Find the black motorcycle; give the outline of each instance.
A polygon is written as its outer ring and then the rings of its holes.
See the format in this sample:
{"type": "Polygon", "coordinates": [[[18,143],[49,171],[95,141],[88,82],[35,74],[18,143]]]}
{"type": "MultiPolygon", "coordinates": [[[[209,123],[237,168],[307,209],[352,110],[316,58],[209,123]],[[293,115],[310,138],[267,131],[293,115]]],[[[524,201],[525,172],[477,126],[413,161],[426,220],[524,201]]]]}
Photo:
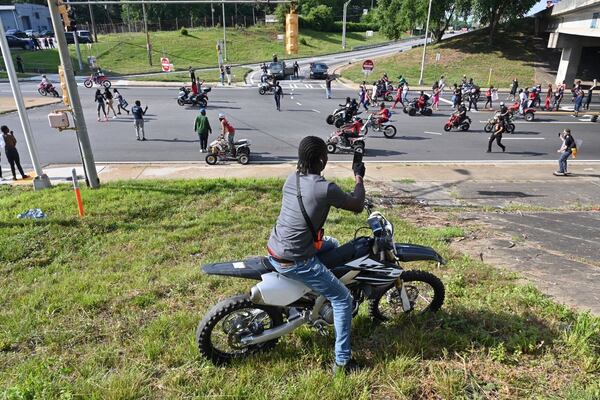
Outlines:
{"type": "Polygon", "coordinates": [[[179,90],[177,101],[178,105],[182,106],[187,105],[197,106],[202,108],[206,107],[208,102],[208,98],[207,93],[211,91],[211,88],[202,89],[202,92],[197,95],[193,95],[190,89],[182,86],[179,90]]]}

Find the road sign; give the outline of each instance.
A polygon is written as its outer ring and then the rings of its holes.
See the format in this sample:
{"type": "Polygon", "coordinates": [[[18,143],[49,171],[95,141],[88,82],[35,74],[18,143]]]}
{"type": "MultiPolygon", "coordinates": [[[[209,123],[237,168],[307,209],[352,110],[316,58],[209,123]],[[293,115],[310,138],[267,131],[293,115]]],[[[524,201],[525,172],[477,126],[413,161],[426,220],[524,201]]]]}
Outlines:
{"type": "Polygon", "coordinates": [[[162,57],[161,59],[161,63],[162,71],[165,72],[170,72],[172,68],[172,64],[170,62],[169,58],[166,57],[162,57]]]}
{"type": "Polygon", "coordinates": [[[374,64],[372,60],[365,60],[362,65],[362,67],[363,71],[367,71],[371,72],[374,68],[374,64]]]}

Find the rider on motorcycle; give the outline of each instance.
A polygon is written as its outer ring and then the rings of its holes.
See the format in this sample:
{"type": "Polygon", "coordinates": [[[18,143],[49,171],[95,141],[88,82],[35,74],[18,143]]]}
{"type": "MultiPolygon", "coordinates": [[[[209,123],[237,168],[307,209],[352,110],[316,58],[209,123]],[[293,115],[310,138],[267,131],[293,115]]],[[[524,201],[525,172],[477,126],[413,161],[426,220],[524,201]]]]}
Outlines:
{"type": "Polygon", "coordinates": [[[457,115],[458,119],[457,125],[460,125],[467,117],[467,109],[464,103],[465,102],[461,102],[455,114],[457,115]]]}
{"type": "Polygon", "coordinates": [[[429,96],[422,91],[420,91],[420,95],[416,103],[416,105],[419,110],[420,111],[426,108],[428,100],[429,100],[429,96]]]}
{"type": "MultiPolygon", "coordinates": [[[[339,104],[339,106],[344,108],[343,114],[343,118],[344,122],[349,122],[353,115],[354,115],[353,110],[353,106],[352,101],[350,97],[346,97],[346,99],[345,104],[339,104]]],[[[358,107],[355,108],[358,109],[358,107]]]]}
{"type": "Polygon", "coordinates": [[[389,109],[385,107],[385,103],[381,103],[380,106],[380,110],[375,114],[377,118],[376,123],[380,126],[384,123],[388,122],[390,117],[391,117],[391,113],[389,109]]]}
{"type": "Polygon", "coordinates": [[[236,156],[236,152],[234,144],[234,140],[235,130],[227,120],[223,113],[219,113],[218,118],[220,122],[221,132],[221,137],[226,139],[227,143],[228,149],[232,156],[234,157],[236,156]]]}
{"type": "Polygon", "coordinates": [[[344,143],[349,146],[350,142],[350,138],[359,136],[363,126],[361,118],[356,116],[352,118],[352,122],[344,125],[340,129],[341,133],[344,143]]]}
{"type": "Polygon", "coordinates": [[[42,78],[41,83],[43,86],[45,88],[52,84],[50,80],[49,80],[45,74],[41,76],[43,77],[42,78]]]}
{"type": "Polygon", "coordinates": [[[329,300],[333,309],[335,334],[335,362],[333,367],[334,373],[338,371],[351,372],[360,368],[351,356],[351,343],[350,336],[353,305],[353,298],[346,286],[320,261],[317,255],[339,246],[338,240],[323,235],[323,228],[331,206],[357,213],[363,211],[365,196],[363,181],[365,167],[363,163],[352,165],[356,184],[353,193],[346,193],[334,183],[327,181],[321,174],[328,161],[326,143],[320,138],[308,135],[300,143],[298,153],[299,158],[296,172],[289,175],[283,187],[282,206],[276,223],[272,230],[267,246],[270,255],[269,260],[276,270],[285,277],[301,282],[329,300]]]}

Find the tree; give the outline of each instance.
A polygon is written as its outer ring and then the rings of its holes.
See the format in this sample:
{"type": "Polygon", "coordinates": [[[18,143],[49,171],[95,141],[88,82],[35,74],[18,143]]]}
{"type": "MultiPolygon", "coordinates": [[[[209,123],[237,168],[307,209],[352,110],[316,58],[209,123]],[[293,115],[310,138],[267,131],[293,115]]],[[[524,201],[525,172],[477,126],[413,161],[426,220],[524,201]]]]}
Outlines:
{"type": "Polygon", "coordinates": [[[489,33],[488,40],[489,44],[492,44],[494,40],[494,36],[497,30],[499,23],[521,17],[527,13],[537,2],[536,0],[473,0],[473,7],[475,15],[477,16],[482,24],[489,25],[489,33]]]}
{"type": "Polygon", "coordinates": [[[307,17],[307,19],[312,27],[317,30],[321,31],[325,31],[333,25],[334,19],[331,7],[324,5],[319,5],[311,10],[307,17]]]}
{"type": "Polygon", "coordinates": [[[398,11],[402,6],[404,0],[379,0],[377,9],[376,10],[376,19],[379,24],[379,29],[387,38],[395,40],[399,39],[404,31],[407,29],[404,25],[405,21],[399,15],[398,11]]]}

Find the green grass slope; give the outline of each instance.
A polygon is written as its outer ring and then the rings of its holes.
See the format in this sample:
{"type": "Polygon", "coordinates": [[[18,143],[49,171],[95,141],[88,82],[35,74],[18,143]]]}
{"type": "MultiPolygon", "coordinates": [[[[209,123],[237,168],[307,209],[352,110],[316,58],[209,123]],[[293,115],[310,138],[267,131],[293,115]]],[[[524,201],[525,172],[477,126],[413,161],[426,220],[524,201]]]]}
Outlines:
{"type": "MultiPolygon", "coordinates": [[[[162,31],[150,33],[153,55],[153,66],[148,66],[145,33],[127,33],[104,35],[99,35],[99,43],[92,44],[91,48],[86,45],[80,46],[84,63],[90,55],[95,56],[99,65],[107,72],[115,74],[129,74],[160,71],[160,58],[164,56],[169,57],[177,70],[186,70],[191,65],[195,67],[207,67],[217,65],[216,45],[218,40],[223,38],[223,30],[215,28],[188,29],[190,35],[184,36],[178,31],[162,31]]],[[[282,59],[286,58],[283,41],[277,41],[278,28],[272,26],[257,26],[244,29],[227,29],[227,62],[234,64],[264,61],[270,60],[274,52],[282,59]]],[[[299,40],[307,44],[299,43],[299,56],[309,56],[341,51],[341,34],[301,29],[299,40]]],[[[55,71],[59,60],[56,50],[35,51],[14,51],[13,58],[19,53],[24,60],[26,68],[38,67],[47,69],[48,72],[55,71]]],[[[367,39],[363,33],[348,32],[347,37],[347,49],[357,46],[378,43],[387,40],[377,33],[367,39]]],[[[75,50],[74,46],[69,45],[71,56],[76,66],[75,50]]]]}
{"type": "MultiPolygon", "coordinates": [[[[545,43],[538,38],[532,37],[526,23],[508,26],[498,33],[496,43],[490,47],[485,31],[475,31],[455,37],[427,47],[426,58],[426,67],[424,75],[424,84],[430,86],[444,74],[447,85],[460,84],[463,74],[474,78],[475,83],[484,88],[488,83],[491,69],[491,84],[497,87],[508,88],[513,78],[517,77],[521,85],[534,85],[534,72],[535,66],[545,54],[539,50],[544,48],[545,43]],[[440,61],[436,63],[436,54],[440,54],[440,61]]],[[[385,72],[395,80],[398,75],[403,74],[414,87],[419,80],[423,48],[419,47],[392,56],[375,59],[375,69],[371,81],[385,72]]],[[[342,76],[356,82],[362,82],[364,77],[360,63],[343,71],[342,76]]]]}
{"type": "MultiPolygon", "coordinates": [[[[353,354],[369,367],[361,373],[333,379],[330,373],[334,339],[304,327],[283,338],[272,352],[224,367],[216,367],[199,356],[194,339],[195,326],[209,308],[222,298],[247,291],[253,283],[239,279],[205,276],[200,271],[200,264],[218,260],[233,260],[264,253],[269,232],[279,210],[282,180],[198,180],[194,181],[136,181],[107,184],[97,190],[82,190],[87,216],[78,219],[73,191],[65,185],[40,192],[0,185],[0,399],[137,399],[196,398],[273,399],[464,399],[597,399],[600,394],[600,319],[573,312],[549,300],[532,287],[519,284],[515,274],[500,271],[451,251],[446,242],[453,237],[467,234],[458,228],[415,227],[402,221],[400,207],[382,210],[395,224],[398,240],[434,246],[450,263],[440,268],[427,264],[411,265],[432,271],[443,279],[448,291],[443,309],[433,316],[405,316],[385,324],[375,324],[367,317],[364,305],[353,322],[353,354]],[[17,220],[16,214],[31,207],[42,207],[49,217],[41,221],[17,220]]],[[[344,241],[351,239],[357,226],[365,225],[366,214],[332,211],[326,227],[328,233],[344,241]]]]}

